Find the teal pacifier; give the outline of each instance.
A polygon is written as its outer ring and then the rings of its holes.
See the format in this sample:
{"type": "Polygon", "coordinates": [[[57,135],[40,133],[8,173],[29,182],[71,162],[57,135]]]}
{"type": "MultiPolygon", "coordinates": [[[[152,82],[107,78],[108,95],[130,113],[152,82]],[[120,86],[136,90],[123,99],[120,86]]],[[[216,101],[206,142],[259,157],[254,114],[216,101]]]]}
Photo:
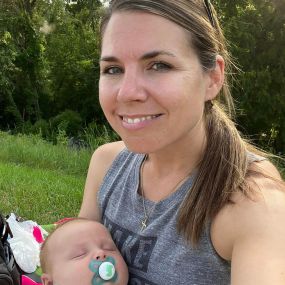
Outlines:
{"type": "Polygon", "coordinates": [[[104,280],[110,280],[114,277],[115,273],[115,269],[114,265],[110,262],[106,261],[107,262],[103,262],[99,267],[99,276],[104,280]]]}
{"type": "Polygon", "coordinates": [[[93,278],[92,279],[92,285],[102,285],[106,282],[115,282],[117,279],[117,274],[115,268],[115,262],[114,258],[110,257],[108,257],[103,261],[101,261],[93,259],[89,264],[89,268],[94,274],[93,278]]]}

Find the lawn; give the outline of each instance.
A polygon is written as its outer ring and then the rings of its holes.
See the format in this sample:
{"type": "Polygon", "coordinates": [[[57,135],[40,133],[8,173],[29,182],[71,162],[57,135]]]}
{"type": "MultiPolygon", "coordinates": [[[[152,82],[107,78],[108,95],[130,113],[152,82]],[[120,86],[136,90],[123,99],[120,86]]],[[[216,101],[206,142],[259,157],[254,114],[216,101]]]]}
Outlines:
{"type": "MultiPolygon", "coordinates": [[[[0,131],[0,198],[1,196],[0,211],[6,215],[12,212],[26,219],[31,219],[41,224],[51,223],[65,217],[76,216],[80,208],[89,161],[93,150],[87,149],[78,150],[69,148],[65,145],[53,145],[43,140],[39,136],[11,135],[0,131]]],[[[285,177],[284,168],[280,168],[281,171],[285,177]]],[[[98,138],[98,142],[102,143],[102,138],[98,138]]]]}
{"type": "Polygon", "coordinates": [[[87,149],[81,150],[71,149],[63,145],[59,145],[55,146],[41,139],[37,136],[13,136],[0,131],[0,194],[1,200],[0,209],[2,213],[7,214],[12,212],[26,219],[30,219],[36,221],[41,224],[51,223],[61,218],[77,215],[79,210],[83,193],[85,179],[92,151],[87,149]]]}

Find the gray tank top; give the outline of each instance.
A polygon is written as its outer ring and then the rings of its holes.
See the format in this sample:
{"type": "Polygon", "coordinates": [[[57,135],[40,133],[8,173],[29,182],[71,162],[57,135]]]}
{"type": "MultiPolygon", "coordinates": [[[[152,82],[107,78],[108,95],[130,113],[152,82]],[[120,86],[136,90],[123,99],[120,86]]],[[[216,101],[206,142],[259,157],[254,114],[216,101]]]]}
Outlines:
{"type": "MultiPolygon", "coordinates": [[[[165,199],[156,203],[148,221],[148,227],[141,232],[141,222],[144,217],[143,203],[142,198],[138,193],[140,167],[144,158],[144,154],[136,154],[124,149],[116,158],[105,176],[99,191],[98,200],[102,216],[102,221],[109,230],[117,246],[121,252],[128,266],[130,275],[129,284],[134,285],[166,285],[170,284],[177,285],[223,285],[230,284],[230,263],[220,257],[216,252],[212,244],[210,236],[210,226],[208,225],[203,233],[197,248],[192,248],[176,230],[176,223],[179,207],[187,192],[191,187],[194,177],[190,177],[175,192],[165,199]]],[[[146,209],[151,209],[154,205],[153,201],[146,200],[146,209]]]]}

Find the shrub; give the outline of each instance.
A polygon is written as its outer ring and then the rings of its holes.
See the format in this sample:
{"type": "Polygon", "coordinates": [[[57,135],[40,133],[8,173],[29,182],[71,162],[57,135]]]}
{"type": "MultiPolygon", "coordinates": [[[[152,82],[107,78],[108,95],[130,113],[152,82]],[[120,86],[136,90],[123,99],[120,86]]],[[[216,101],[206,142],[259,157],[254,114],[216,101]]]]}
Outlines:
{"type": "Polygon", "coordinates": [[[32,133],[35,134],[39,134],[44,138],[46,139],[49,138],[50,134],[50,127],[49,123],[45,120],[43,119],[39,119],[41,120],[36,121],[34,125],[32,127],[32,133]]]}
{"type": "Polygon", "coordinates": [[[50,120],[51,124],[52,132],[57,134],[60,132],[64,132],[68,136],[76,136],[79,132],[82,127],[82,120],[80,114],[74,111],[70,110],[66,110],[50,120]]]}
{"type": "Polygon", "coordinates": [[[104,125],[97,124],[96,122],[92,122],[85,128],[82,135],[82,139],[86,142],[87,146],[91,149],[95,149],[102,144],[118,140],[119,138],[117,134],[111,129],[104,125]]]}

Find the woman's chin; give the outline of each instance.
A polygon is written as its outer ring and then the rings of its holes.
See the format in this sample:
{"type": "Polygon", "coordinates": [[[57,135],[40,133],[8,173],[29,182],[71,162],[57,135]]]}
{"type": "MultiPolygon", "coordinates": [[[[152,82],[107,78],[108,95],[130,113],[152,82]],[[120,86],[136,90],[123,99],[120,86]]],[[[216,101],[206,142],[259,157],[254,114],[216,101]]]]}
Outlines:
{"type": "Polygon", "coordinates": [[[135,153],[143,153],[141,154],[147,153],[151,153],[156,151],[157,149],[156,144],[152,138],[152,140],[148,140],[144,138],[122,138],[128,150],[135,153]]]}

